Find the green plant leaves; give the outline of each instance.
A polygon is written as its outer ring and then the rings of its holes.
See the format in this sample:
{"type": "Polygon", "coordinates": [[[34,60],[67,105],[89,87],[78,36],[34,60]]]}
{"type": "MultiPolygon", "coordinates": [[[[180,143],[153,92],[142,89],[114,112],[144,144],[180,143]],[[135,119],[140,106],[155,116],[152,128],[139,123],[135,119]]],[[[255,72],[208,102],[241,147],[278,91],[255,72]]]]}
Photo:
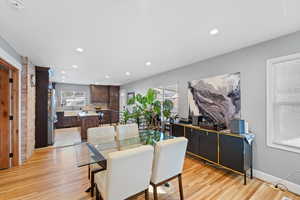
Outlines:
{"type": "Polygon", "coordinates": [[[126,123],[129,119],[133,119],[138,122],[139,122],[141,117],[145,119],[148,126],[148,128],[158,126],[158,121],[162,115],[168,119],[169,117],[170,119],[171,112],[173,108],[173,102],[170,100],[165,100],[165,101],[161,103],[157,98],[157,92],[153,89],[149,88],[146,94],[147,95],[138,94],[134,97],[128,100],[128,105],[131,105],[133,111],[130,113],[127,108],[122,114],[123,114],[124,122],[126,118],[126,123]]]}
{"type": "Polygon", "coordinates": [[[157,97],[157,94],[155,90],[150,88],[151,89],[148,89],[147,93],[145,97],[146,97],[148,105],[149,104],[153,104],[157,97]]]}

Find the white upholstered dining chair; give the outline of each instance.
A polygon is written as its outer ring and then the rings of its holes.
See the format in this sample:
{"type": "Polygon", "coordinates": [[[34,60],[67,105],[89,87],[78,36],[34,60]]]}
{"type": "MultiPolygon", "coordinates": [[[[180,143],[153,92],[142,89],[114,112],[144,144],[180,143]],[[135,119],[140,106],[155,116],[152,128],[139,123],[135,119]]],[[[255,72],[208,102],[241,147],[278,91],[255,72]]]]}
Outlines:
{"type": "Polygon", "coordinates": [[[92,144],[98,144],[112,142],[115,140],[115,130],[114,126],[101,126],[103,127],[99,127],[89,128],[87,131],[88,138],[87,141],[92,144]]]}
{"type": "Polygon", "coordinates": [[[119,125],[116,127],[116,139],[118,143],[119,147],[119,150],[124,150],[141,146],[142,144],[135,140],[139,140],[139,134],[138,125],[134,123],[135,124],[131,124],[119,125]],[[125,143],[129,142],[127,140],[130,138],[135,138],[137,139],[131,141],[135,141],[137,142],[132,142],[132,145],[129,145],[125,143]],[[125,144],[127,145],[122,145],[123,141],[125,144]]]}
{"type": "MultiPolygon", "coordinates": [[[[101,127],[89,128],[87,131],[87,137],[88,135],[87,141],[88,143],[96,145],[99,144],[111,143],[115,141],[115,128],[112,126],[105,126],[101,127]]],[[[89,165],[88,176],[90,178],[91,184],[91,190],[90,188],[91,195],[93,198],[94,190],[94,174],[99,171],[103,169],[102,168],[99,164],[96,163],[94,164],[89,165]]],[[[104,152],[107,153],[119,150],[117,148],[113,148],[108,151],[104,152]]]]}
{"type": "Polygon", "coordinates": [[[107,170],[99,172],[95,174],[96,192],[96,199],[111,200],[123,200],[140,193],[145,192],[145,199],[148,200],[149,199],[148,188],[150,183],[151,171],[153,159],[153,147],[149,145],[145,145],[140,147],[116,152],[109,153],[107,157],[107,170]]]}
{"type": "Polygon", "coordinates": [[[132,124],[118,125],[116,128],[116,139],[119,140],[123,140],[129,138],[136,137],[140,136],[139,135],[138,125],[134,123],[132,124]]]}
{"type": "Polygon", "coordinates": [[[187,145],[188,140],[183,137],[180,137],[172,139],[158,142],[155,146],[154,154],[153,169],[152,167],[151,185],[153,186],[153,190],[154,200],[158,199],[157,191],[157,187],[175,178],[178,178],[179,184],[180,195],[180,199],[183,200],[184,198],[183,194],[182,181],[181,175],[183,167],[184,161],[187,145]]]}

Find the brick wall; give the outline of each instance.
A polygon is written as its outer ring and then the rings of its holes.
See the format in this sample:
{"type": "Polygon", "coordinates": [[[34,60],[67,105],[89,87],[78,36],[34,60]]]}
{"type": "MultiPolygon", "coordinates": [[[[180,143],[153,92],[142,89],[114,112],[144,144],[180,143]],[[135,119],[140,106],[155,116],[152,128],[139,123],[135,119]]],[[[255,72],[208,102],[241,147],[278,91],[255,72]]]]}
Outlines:
{"type": "Polygon", "coordinates": [[[21,159],[22,163],[26,161],[26,160],[30,158],[33,152],[35,144],[35,87],[32,86],[31,81],[31,76],[33,75],[35,79],[35,67],[30,62],[27,57],[22,57],[22,61],[21,84],[21,126],[22,130],[21,135],[21,159]]]}

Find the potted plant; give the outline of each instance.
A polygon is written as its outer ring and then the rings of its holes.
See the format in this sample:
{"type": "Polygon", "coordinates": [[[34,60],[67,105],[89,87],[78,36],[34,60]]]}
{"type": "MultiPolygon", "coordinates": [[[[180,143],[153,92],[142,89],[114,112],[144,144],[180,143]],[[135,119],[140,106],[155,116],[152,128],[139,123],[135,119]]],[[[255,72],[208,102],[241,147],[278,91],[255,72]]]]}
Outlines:
{"type": "MultiPolygon", "coordinates": [[[[159,129],[160,127],[160,123],[162,115],[167,119],[169,119],[171,114],[171,110],[173,109],[173,102],[169,100],[165,100],[165,101],[161,103],[157,98],[157,94],[155,90],[150,88],[145,95],[139,94],[135,95],[135,96],[128,100],[128,105],[132,107],[132,111],[129,116],[131,116],[128,118],[134,119],[138,124],[139,126],[141,120],[145,120],[146,125],[148,129],[159,129]]],[[[129,114],[126,112],[122,114],[129,114]]]]}

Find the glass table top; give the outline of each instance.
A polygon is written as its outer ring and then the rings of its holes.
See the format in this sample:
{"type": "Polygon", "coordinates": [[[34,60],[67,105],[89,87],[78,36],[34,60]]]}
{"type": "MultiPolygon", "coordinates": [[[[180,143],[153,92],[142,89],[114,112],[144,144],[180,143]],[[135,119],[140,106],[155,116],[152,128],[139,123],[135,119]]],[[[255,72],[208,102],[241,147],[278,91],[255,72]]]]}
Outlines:
{"type": "Polygon", "coordinates": [[[139,131],[139,137],[134,137],[128,138],[118,141],[105,142],[97,141],[93,142],[93,144],[86,142],[80,143],[74,145],[76,156],[77,166],[80,167],[92,164],[97,163],[103,167],[106,167],[106,159],[108,154],[115,151],[119,151],[132,148],[135,148],[142,145],[155,145],[157,142],[174,138],[174,136],[170,136],[169,134],[158,131],[149,130],[139,131]]]}

